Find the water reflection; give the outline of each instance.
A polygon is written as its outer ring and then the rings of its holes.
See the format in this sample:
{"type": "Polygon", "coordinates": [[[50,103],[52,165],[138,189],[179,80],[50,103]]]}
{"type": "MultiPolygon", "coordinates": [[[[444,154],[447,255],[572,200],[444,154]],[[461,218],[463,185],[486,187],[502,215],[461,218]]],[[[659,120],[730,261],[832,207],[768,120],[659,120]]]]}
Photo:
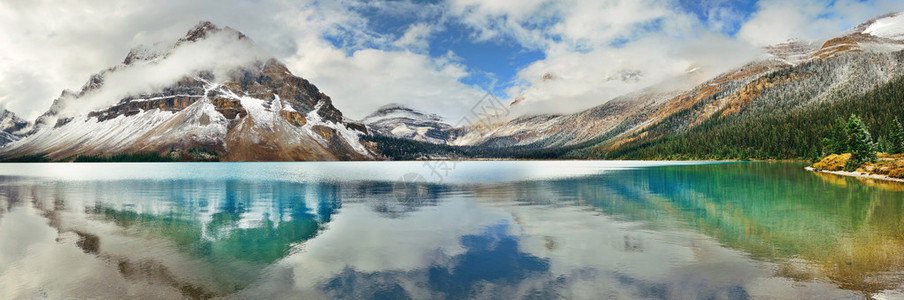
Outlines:
{"type": "Polygon", "coordinates": [[[760,163],[670,167],[626,171],[587,178],[541,183],[525,182],[509,188],[489,192],[482,197],[488,201],[511,199],[522,202],[548,204],[550,199],[563,199],[575,205],[592,207],[597,211],[620,220],[644,221],[643,227],[654,230],[682,227],[711,236],[729,248],[741,250],[755,259],[778,264],[773,271],[775,275],[801,281],[826,279],[845,289],[857,291],[863,295],[872,296],[885,290],[902,288],[904,264],[904,194],[900,184],[805,172],[800,172],[801,165],[760,163]],[[550,193],[563,196],[550,198],[550,193]]]}
{"type": "MultiPolygon", "coordinates": [[[[289,180],[212,176],[82,180],[0,175],[0,295],[20,297],[131,297],[153,294],[163,297],[306,298],[697,298],[735,299],[754,298],[833,298],[858,296],[901,296],[904,253],[904,194],[898,186],[808,173],[795,164],[750,163],[609,170],[589,176],[586,166],[575,172],[584,176],[555,179],[439,183],[317,179],[289,180]]],[[[245,169],[260,170],[256,164],[193,165],[203,174],[241,173],[245,169]]],[[[481,162],[465,164],[476,170],[481,162]]]]}
{"type": "Polygon", "coordinates": [[[14,178],[2,178],[3,198],[7,200],[6,212],[14,209],[31,210],[48,219],[48,224],[62,234],[74,232],[77,246],[85,252],[114,263],[123,277],[155,281],[178,289],[183,295],[197,297],[224,295],[242,288],[257,277],[257,273],[267,265],[289,254],[294,246],[316,236],[340,208],[337,186],[328,184],[303,184],[279,182],[199,181],[126,181],[23,183],[14,178]],[[152,248],[135,250],[161,251],[180,261],[191,260],[191,268],[154,258],[154,253],[132,253],[130,248],[150,241],[152,248]]]}

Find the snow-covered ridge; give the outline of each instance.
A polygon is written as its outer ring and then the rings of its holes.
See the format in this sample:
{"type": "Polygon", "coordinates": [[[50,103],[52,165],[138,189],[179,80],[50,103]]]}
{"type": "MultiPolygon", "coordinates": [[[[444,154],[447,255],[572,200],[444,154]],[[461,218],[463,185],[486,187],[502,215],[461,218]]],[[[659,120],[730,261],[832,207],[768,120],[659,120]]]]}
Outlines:
{"type": "Polygon", "coordinates": [[[204,95],[195,95],[183,94],[179,94],[177,95],[171,95],[155,97],[145,98],[132,99],[128,101],[142,102],[140,101],[151,101],[167,99],[174,98],[202,98],[206,96],[204,95]]]}
{"type": "Polygon", "coordinates": [[[867,34],[873,36],[898,40],[904,40],[904,13],[898,13],[893,15],[875,20],[866,29],[862,31],[863,34],[867,34]]]}
{"type": "Polygon", "coordinates": [[[441,122],[442,118],[435,114],[429,114],[422,112],[394,103],[392,104],[385,105],[379,108],[373,113],[365,117],[361,122],[367,124],[378,122],[382,120],[391,119],[406,118],[414,120],[437,122],[441,122]]]}

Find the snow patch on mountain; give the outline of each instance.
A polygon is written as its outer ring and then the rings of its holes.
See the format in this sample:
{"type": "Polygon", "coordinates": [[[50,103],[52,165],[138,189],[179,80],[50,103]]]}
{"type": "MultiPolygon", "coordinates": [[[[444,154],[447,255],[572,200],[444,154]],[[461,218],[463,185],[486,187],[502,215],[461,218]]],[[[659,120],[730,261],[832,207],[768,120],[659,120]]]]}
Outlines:
{"type": "Polygon", "coordinates": [[[879,37],[900,40],[904,40],[904,13],[899,13],[888,17],[877,19],[861,33],[879,37]]]}
{"type": "Polygon", "coordinates": [[[144,111],[132,116],[121,116],[101,123],[95,118],[89,118],[83,115],[74,118],[64,125],[55,128],[50,126],[41,128],[37,132],[18,142],[9,145],[9,151],[33,153],[45,153],[50,155],[58,153],[111,152],[124,150],[134,143],[137,139],[172,117],[176,113],[166,111],[155,110],[151,111],[144,111]]]}
{"type": "Polygon", "coordinates": [[[367,149],[360,141],[360,137],[363,133],[359,131],[353,130],[345,126],[338,124],[324,124],[331,127],[335,129],[340,138],[347,144],[351,146],[357,153],[364,155],[370,155],[367,149]]]}
{"type": "Polygon", "coordinates": [[[205,98],[178,112],[165,122],[157,126],[142,137],[142,148],[153,148],[162,145],[186,145],[191,144],[195,145],[216,146],[225,145],[225,139],[227,135],[229,121],[223,116],[209,100],[205,98]]]}

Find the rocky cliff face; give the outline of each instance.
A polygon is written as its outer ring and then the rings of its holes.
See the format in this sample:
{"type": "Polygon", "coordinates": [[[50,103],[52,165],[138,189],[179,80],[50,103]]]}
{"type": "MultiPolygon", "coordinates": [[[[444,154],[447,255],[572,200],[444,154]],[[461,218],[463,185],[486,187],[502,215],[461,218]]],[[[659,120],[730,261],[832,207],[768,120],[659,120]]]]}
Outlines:
{"type": "Polygon", "coordinates": [[[177,157],[199,150],[217,159],[233,161],[308,160],[364,160],[378,158],[373,150],[359,142],[359,135],[366,133],[364,126],[343,121],[342,113],[332,105],[331,99],[308,81],[294,75],[278,60],[259,54],[233,60],[231,55],[243,56],[245,52],[262,52],[246,36],[228,27],[220,28],[208,22],[201,22],[180,39],[171,45],[140,46],[130,51],[122,63],[92,76],[79,92],[64,91],[47,112],[37,119],[34,125],[26,129],[27,137],[0,149],[0,156],[18,156],[32,154],[46,154],[52,159],[63,159],[81,155],[104,156],[122,153],[154,153],[177,157]],[[210,52],[223,51],[216,48],[232,49],[219,60],[213,59],[203,64],[185,60],[188,55],[203,56],[210,52]],[[185,70],[175,75],[167,70],[185,70]],[[136,83],[127,80],[148,81],[136,83]],[[97,103],[107,103],[96,108],[97,103]]]}

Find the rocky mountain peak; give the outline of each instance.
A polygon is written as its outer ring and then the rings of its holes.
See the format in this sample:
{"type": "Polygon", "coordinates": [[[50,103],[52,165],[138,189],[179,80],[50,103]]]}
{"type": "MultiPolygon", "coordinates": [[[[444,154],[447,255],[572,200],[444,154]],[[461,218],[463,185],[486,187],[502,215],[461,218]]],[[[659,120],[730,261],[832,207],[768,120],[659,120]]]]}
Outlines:
{"type": "Polygon", "coordinates": [[[221,28],[209,21],[201,21],[188,31],[185,36],[181,38],[176,42],[176,46],[188,42],[195,42],[206,38],[216,33],[225,31],[236,34],[239,39],[245,39],[248,37],[240,32],[228,26],[221,28]]]}
{"type": "Polygon", "coordinates": [[[209,21],[200,21],[199,23],[189,30],[185,36],[179,40],[179,43],[189,41],[194,42],[198,40],[202,39],[208,36],[209,34],[220,31],[222,29],[209,21]]]}

